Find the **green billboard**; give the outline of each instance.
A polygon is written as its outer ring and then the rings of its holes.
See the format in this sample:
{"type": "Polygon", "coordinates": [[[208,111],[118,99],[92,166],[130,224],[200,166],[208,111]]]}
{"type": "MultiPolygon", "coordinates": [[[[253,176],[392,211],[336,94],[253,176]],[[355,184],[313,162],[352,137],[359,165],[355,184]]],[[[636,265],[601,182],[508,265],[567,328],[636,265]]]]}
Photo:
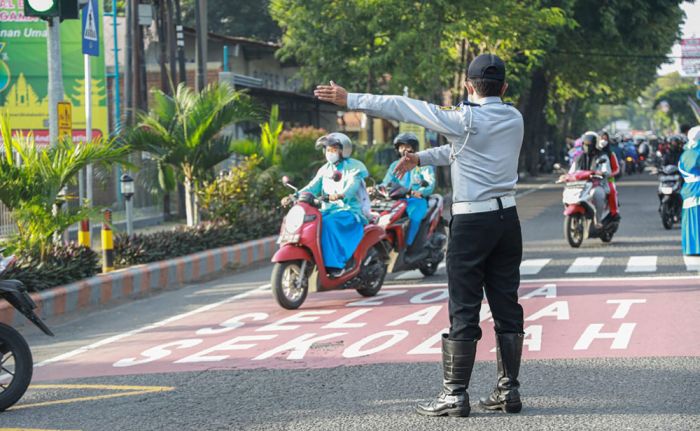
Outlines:
{"type": "MultiPolygon", "coordinates": [[[[48,85],[47,42],[48,26],[47,22],[38,18],[24,16],[24,7],[23,0],[0,0],[0,109],[9,112],[13,128],[26,133],[30,131],[35,135],[37,143],[48,144],[49,139],[48,116],[48,85]]],[[[64,100],[72,102],[73,128],[73,138],[76,142],[85,138],[85,104],[84,63],[82,49],[81,20],[65,20],[60,25],[61,57],[64,91],[64,100]]],[[[100,46],[100,57],[91,57],[93,137],[109,134],[108,125],[108,109],[104,57],[104,48],[100,46]]],[[[99,20],[102,21],[102,1],[99,1],[99,20]]],[[[100,42],[104,40],[100,24],[100,42]]]]}

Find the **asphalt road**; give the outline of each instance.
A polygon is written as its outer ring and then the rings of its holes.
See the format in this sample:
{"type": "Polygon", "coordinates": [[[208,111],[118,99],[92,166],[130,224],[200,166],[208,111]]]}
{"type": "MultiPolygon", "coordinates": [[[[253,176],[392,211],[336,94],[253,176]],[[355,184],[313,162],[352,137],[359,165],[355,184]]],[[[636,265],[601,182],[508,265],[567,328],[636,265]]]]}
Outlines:
{"type": "Polygon", "coordinates": [[[518,203],[525,241],[525,262],[530,261],[521,291],[526,312],[526,346],[521,378],[525,408],[519,416],[479,411],[474,402],[494,385],[495,367],[489,314],[482,316],[484,332],[470,388],[473,410],[471,418],[422,418],[413,412],[414,403],[438,393],[441,373],[433,339],[447,324],[444,267],[430,279],[407,272],[389,277],[384,296],[369,304],[352,291],[311,295],[302,309],[294,313],[277,308],[265,287],[271,270],[268,266],[78,316],[49,321],[57,337],[51,340],[30,327],[20,328],[31,344],[37,364],[33,385],[15,409],[0,414],[0,428],[75,430],[216,430],[281,430],[588,429],[699,429],[700,409],[691,394],[700,374],[700,333],[696,330],[700,314],[700,276],[680,256],[679,229],[664,231],[656,209],[655,184],[652,177],[637,177],[621,182],[622,227],[610,245],[593,239],[572,250],[562,237],[561,187],[545,182],[520,187],[518,203]],[[245,314],[250,318],[242,328],[224,324],[228,319],[245,314]],[[298,339],[310,335],[329,337],[305,347],[298,339]],[[569,271],[577,258],[596,258],[569,271]],[[636,265],[629,265],[631,256],[644,256],[636,265]]]}

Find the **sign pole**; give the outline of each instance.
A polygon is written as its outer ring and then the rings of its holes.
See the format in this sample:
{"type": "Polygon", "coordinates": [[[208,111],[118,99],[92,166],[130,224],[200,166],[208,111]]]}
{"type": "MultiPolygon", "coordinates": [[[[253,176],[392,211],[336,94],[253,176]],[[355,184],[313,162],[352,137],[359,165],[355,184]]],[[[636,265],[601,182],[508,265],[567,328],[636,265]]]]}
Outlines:
{"type": "MultiPolygon", "coordinates": [[[[85,84],[85,103],[86,125],[86,143],[92,141],[92,96],[91,67],[91,59],[90,55],[84,54],[85,84]]],[[[86,197],[88,201],[88,206],[92,208],[93,202],[93,167],[91,164],[86,167],[86,197]]]]}

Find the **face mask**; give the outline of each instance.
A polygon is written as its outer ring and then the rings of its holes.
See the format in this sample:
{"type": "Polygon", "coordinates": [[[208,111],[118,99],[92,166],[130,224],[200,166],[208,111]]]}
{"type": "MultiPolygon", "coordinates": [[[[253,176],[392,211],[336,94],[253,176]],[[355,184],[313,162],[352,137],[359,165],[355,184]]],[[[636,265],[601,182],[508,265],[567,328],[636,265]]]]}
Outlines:
{"type": "Polygon", "coordinates": [[[325,155],[326,159],[329,163],[333,164],[337,163],[339,159],[339,155],[336,153],[327,152],[325,155]]]}

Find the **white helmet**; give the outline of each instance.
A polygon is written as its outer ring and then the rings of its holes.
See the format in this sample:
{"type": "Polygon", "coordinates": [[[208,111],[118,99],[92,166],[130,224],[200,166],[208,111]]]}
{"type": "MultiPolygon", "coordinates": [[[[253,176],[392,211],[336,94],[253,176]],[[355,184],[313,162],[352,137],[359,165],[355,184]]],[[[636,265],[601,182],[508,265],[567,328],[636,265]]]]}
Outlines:
{"type": "Polygon", "coordinates": [[[317,149],[324,148],[328,146],[336,146],[342,148],[342,158],[349,158],[352,154],[353,149],[353,145],[349,137],[342,133],[335,132],[323,136],[318,139],[315,144],[317,149]]]}

